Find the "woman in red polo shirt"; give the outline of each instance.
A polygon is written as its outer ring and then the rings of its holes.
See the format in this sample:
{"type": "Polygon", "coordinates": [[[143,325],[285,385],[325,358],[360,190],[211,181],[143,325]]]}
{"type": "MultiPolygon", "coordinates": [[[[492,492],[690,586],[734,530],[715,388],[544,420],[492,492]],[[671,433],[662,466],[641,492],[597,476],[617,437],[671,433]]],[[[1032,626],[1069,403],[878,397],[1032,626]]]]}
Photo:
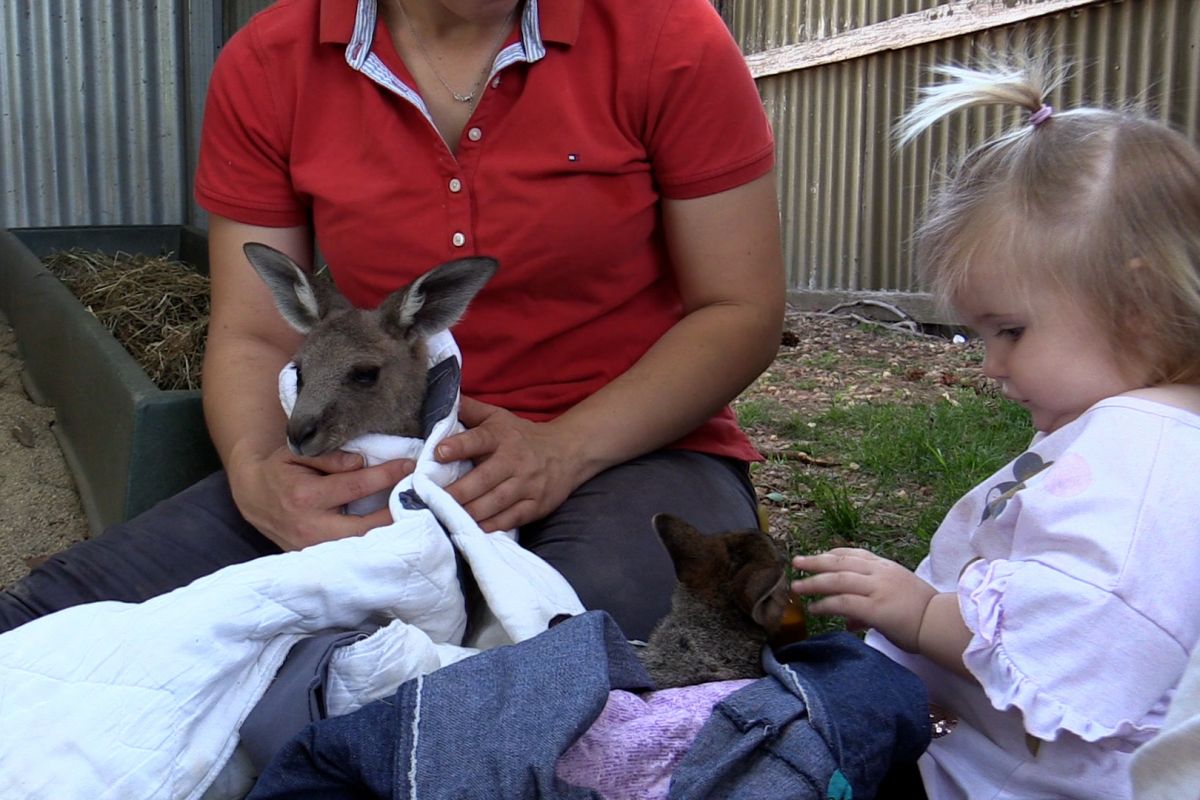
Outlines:
{"type": "MultiPolygon", "coordinates": [[[[467,255],[493,255],[501,267],[453,332],[463,352],[462,418],[471,430],[444,442],[439,458],[473,458],[478,466],[448,489],[487,530],[521,527],[521,541],[563,572],[587,606],[608,609],[631,637],[643,637],[668,606],[674,575],[649,521],[660,510],[675,513],[710,531],[756,525],[755,499],[746,464],[758,457],[726,405],[771,362],[779,340],[784,299],[771,133],[741,54],[708,0],[278,0],[228,42],[212,74],[196,182],[196,198],[208,212],[214,305],[204,375],[205,415],[226,471],[102,538],[112,552],[166,548],[160,531],[171,530],[172,552],[194,548],[187,567],[127,562],[120,569],[150,574],[142,594],[157,593],[236,560],[360,533],[388,521],[386,509],[363,519],[338,513],[343,503],[393,485],[413,468],[408,461],[361,469],[357,456],[296,457],[287,451],[275,377],[299,343],[241,252],[245,241],[268,243],[311,267],[314,238],[338,285],[356,305],[371,306],[436,263],[467,255]],[[221,518],[199,531],[170,522],[183,504],[221,518]]],[[[37,598],[38,610],[64,603],[37,598]]]]}

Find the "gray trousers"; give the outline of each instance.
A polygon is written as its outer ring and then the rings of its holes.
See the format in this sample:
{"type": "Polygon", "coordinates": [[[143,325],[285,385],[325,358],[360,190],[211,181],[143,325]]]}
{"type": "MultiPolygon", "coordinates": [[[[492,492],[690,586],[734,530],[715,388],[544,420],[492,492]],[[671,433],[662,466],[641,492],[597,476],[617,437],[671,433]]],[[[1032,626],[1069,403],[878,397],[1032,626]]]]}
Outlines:
{"type": "MultiPolygon", "coordinates": [[[[672,564],[649,521],[658,512],[677,514],[705,533],[756,527],[756,497],[744,462],[689,451],[661,450],[607,470],[581,486],[552,514],[520,529],[520,542],[562,572],[587,608],[609,611],[629,638],[644,639],[668,609],[675,579],[672,564]]],[[[105,600],[136,602],[173,590],[224,567],[279,552],[279,548],[246,522],[236,510],[225,473],[220,471],[129,521],[113,525],[101,534],[50,558],[27,577],[0,592],[0,633],[35,618],[77,604],[105,600]]]]}

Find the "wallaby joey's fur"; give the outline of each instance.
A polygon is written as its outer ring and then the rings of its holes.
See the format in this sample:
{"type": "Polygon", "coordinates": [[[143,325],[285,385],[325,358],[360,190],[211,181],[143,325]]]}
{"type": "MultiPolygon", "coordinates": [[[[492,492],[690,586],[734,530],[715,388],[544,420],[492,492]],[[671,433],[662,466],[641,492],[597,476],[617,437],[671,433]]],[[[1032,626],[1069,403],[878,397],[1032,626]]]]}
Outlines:
{"type": "Polygon", "coordinates": [[[297,398],[287,426],[288,445],[294,453],[311,457],[334,450],[356,437],[370,432],[413,437],[422,436],[421,411],[426,391],[427,338],[453,326],[464,313],[469,303],[498,268],[496,260],[480,257],[455,260],[438,266],[391,294],[374,310],[356,308],[328,281],[313,280],[290,258],[265,244],[247,243],[243,249],[251,265],[265,281],[283,318],[306,338],[292,360],[296,366],[297,398]]]}
{"type": "Polygon", "coordinates": [[[769,636],[777,630],[789,599],[785,562],[769,536],[756,529],[705,536],[684,521],[667,514],[657,514],[652,522],[674,562],[677,578],[670,613],[659,622],[638,655],[659,689],[713,681],[762,677],[761,651],[769,636]]]}

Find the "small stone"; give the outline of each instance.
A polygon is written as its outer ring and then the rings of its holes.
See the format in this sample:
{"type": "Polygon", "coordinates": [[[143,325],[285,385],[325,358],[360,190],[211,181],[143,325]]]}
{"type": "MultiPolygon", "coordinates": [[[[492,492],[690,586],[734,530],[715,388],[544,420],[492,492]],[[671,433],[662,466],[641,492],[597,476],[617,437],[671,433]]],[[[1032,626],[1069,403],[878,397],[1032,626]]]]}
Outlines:
{"type": "Polygon", "coordinates": [[[18,420],[17,424],[11,429],[11,434],[16,441],[23,446],[29,448],[33,448],[36,444],[37,438],[36,433],[32,427],[24,420],[18,420]]]}

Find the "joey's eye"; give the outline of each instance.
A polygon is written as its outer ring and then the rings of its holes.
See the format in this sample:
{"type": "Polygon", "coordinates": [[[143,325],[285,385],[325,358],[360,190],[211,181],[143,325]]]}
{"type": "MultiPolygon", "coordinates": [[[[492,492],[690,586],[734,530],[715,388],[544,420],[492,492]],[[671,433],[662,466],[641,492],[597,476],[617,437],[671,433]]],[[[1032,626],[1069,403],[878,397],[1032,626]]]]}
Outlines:
{"type": "Polygon", "coordinates": [[[351,380],[357,384],[364,386],[371,386],[375,384],[378,378],[379,372],[379,367],[356,367],[351,372],[351,380]]]}
{"type": "Polygon", "coordinates": [[[297,393],[302,388],[303,384],[303,377],[301,369],[299,364],[295,364],[295,373],[296,387],[297,393]]]}
{"type": "Polygon", "coordinates": [[[1024,327],[1009,327],[1000,329],[997,333],[998,337],[1015,341],[1021,338],[1024,331],[1024,327]]]}

